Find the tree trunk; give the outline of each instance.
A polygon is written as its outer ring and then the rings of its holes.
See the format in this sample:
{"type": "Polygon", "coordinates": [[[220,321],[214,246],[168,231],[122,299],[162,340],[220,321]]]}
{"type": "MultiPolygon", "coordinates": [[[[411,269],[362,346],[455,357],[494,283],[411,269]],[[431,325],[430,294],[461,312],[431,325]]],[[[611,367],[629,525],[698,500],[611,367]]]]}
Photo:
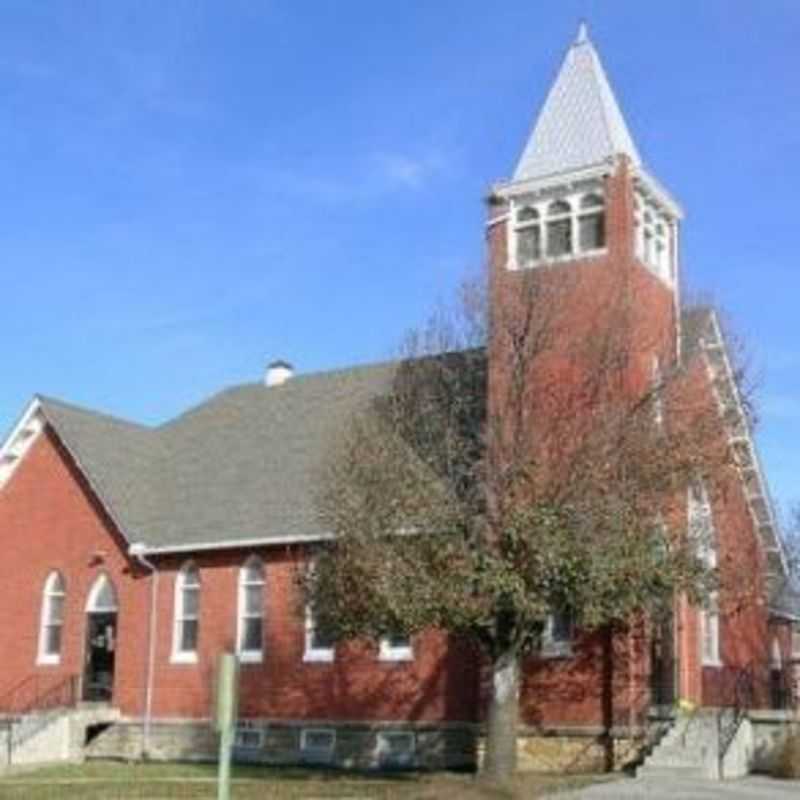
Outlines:
{"type": "Polygon", "coordinates": [[[614,768],[614,743],[613,739],[614,713],[615,656],[614,651],[614,632],[613,625],[609,624],[602,629],[602,714],[604,733],[603,739],[604,747],[604,767],[606,772],[612,772],[614,768]]]}
{"type": "Polygon", "coordinates": [[[506,651],[494,659],[492,665],[492,693],[488,709],[486,747],[483,769],[487,778],[501,782],[510,779],[516,770],[517,760],[517,728],[519,707],[520,667],[518,655],[512,651],[506,651]]]}

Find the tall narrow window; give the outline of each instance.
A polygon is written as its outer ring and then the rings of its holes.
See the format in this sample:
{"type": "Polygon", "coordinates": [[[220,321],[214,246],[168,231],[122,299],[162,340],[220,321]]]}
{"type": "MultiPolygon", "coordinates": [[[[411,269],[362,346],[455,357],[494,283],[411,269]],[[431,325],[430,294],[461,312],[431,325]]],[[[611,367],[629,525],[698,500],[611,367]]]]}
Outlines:
{"type": "Polygon", "coordinates": [[[197,660],[199,617],[200,578],[198,568],[191,562],[182,567],[177,576],[175,586],[175,612],[172,661],[176,662],[193,663],[197,660]]]}
{"type": "Polygon", "coordinates": [[[663,377],[659,356],[654,356],[652,366],[652,400],[654,419],[656,424],[659,428],[663,428],[664,418],[663,377]]]}
{"type": "Polygon", "coordinates": [[[605,247],[605,221],[604,202],[602,197],[596,194],[590,194],[583,197],[580,204],[580,214],[578,219],[579,231],[579,248],[583,252],[599,250],[605,247]]]}
{"type": "Polygon", "coordinates": [[[516,218],[516,260],[519,267],[527,266],[541,259],[541,229],[539,212],[533,206],[524,206],[517,211],[516,218]]]}
{"type": "Polygon", "coordinates": [[[62,644],[62,634],[64,617],[65,585],[63,578],[59,572],[51,572],[45,581],[42,600],[38,656],[38,664],[58,664],[60,660],[62,644]]]}
{"type": "MultiPolygon", "coordinates": [[[[698,556],[708,570],[716,569],[718,562],[717,544],[711,506],[706,489],[701,481],[695,481],[690,486],[688,504],[689,534],[696,545],[698,556]]],[[[702,663],[707,666],[719,666],[721,662],[720,655],[720,620],[718,592],[714,591],[710,595],[700,613],[700,643],[702,663]]]]}
{"type": "Polygon", "coordinates": [[[573,616],[568,609],[557,609],[548,616],[542,633],[541,654],[546,657],[568,657],[572,655],[573,630],[573,616]]]}
{"type": "Polygon", "coordinates": [[[571,205],[562,199],[551,203],[548,208],[547,235],[547,257],[560,257],[573,253],[571,205]]]}
{"type": "Polygon", "coordinates": [[[264,590],[265,582],[263,564],[259,558],[251,556],[239,571],[237,651],[241,661],[252,662],[260,662],[263,657],[264,600],[264,590]]]}
{"type": "Polygon", "coordinates": [[[305,632],[305,647],[304,660],[315,662],[330,662],[334,660],[334,653],[335,643],[333,637],[318,624],[312,606],[308,605],[306,609],[305,632]]]}

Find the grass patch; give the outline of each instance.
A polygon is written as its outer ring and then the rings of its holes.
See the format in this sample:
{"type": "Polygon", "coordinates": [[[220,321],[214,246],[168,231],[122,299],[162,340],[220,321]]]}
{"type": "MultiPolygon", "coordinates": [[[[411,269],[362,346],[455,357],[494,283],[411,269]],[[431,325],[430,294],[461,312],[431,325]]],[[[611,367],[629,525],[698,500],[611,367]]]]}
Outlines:
{"type": "MultiPolygon", "coordinates": [[[[560,776],[521,774],[505,787],[488,785],[478,776],[453,773],[351,773],[339,771],[238,765],[233,768],[232,800],[326,800],[330,799],[349,800],[516,800],[541,797],[556,791],[580,788],[609,776],[560,776]]],[[[216,796],[216,767],[209,764],[124,764],[108,762],[92,762],[87,764],[48,767],[0,779],[0,800],[174,800],[213,800],[216,796]]]]}

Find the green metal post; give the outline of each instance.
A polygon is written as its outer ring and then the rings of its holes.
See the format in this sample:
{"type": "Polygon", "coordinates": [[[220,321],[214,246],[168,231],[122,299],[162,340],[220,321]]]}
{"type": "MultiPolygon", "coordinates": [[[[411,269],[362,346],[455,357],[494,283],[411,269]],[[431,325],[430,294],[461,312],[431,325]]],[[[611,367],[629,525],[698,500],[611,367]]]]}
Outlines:
{"type": "Polygon", "coordinates": [[[235,726],[238,714],[238,666],[236,657],[231,653],[222,653],[219,658],[217,676],[215,719],[216,727],[220,735],[220,740],[218,774],[218,800],[230,800],[231,758],[235,726]]]}

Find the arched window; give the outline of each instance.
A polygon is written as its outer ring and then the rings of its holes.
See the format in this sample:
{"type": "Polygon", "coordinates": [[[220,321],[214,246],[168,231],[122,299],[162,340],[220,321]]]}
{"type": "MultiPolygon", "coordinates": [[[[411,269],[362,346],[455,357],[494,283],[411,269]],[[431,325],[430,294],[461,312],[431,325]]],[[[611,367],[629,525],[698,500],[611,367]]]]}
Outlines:
{"type": "Polygon", "coordinates": [[[516,258],[518,266],[527,266],[541,258],[541,228],[539,211],[534,207],[527,204],[518,210],[516,216],[516,258]]]}
{"type": "Polygon", "coordinates": [[[547,211],[547,257],[558,257],[569,255],[573,252],[571,207],[569,203],[563,200],[556,200],[549,205],[547,211]]]}
{"type": "Polygon", "coordinates": [[[173,646],[172,660],[176,662],[196,662],[197,656],[199,620],[200,579],[199,569],[190,561],[182,567],[176,578],[175,586],[173,646]]]}
{"type": "Polygon", "coordinates": [[[94,582],[88,596],[86,609],[87,613],[115,613],[118,609],[118,603],[115,589],[112,582],[106,574],[102,574],[94,582]]]}
{"type": "Polygon", "coordinates": [[[55,571],[49,574],[44,585],[41,610],[41,618],[38,653],[38,664],[58,664],[60,660],[63,636],[64,607],[66,590],[64,580],[59,572],[55,571]]]}
{"type": "Polygon", "coordinates": [[[661,278],[667,280],[673,278],[671,247],[673,232],[669,216],[652,202],[637,198],[635,202],[636,248],[637,256],[661,278]]]}
{"type": "Polygon", "coordinates": [[[597,194],[588,194],[583,197],[580,204],[580,214],[578,218],[579,236],[579,247],[582,252],[597,250],[605,248],[605,215],[603,198],[597,194]]]}
{"type": "Polygon", "coordinates": [[[258,557],[253,556],[246,561],[239,571],[238,596],[237,651],[242,661],[261,661],[263,657],[264,617],[264,593],[265,581],[263,564],[258,557]]]}
{"type": "MultiPolygon", "coordinates": [[[[698,557],[709,571],[716,569],[718,564],[718,546],[711,505],[705,485],[700,480],[692,482],[689,489],[688,504],[688,523],[690,539],[694,542],[698,557]]],[[[718,592],[712,591],[700,613],[700,646],[702,663],[707,666],[720,666],[720,617],[718,592]]]]}

